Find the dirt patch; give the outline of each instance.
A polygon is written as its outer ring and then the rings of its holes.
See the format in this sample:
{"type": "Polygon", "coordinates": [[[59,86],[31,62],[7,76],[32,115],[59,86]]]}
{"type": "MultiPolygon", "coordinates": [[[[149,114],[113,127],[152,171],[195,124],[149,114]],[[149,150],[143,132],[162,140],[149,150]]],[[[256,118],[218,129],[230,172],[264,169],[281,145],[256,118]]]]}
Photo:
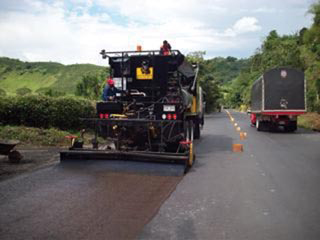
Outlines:
{"type": "Polygon", "coordinates": [[[59,152],[64,148],[50,147],[37,147],[21,146],[16,148],[21,154],[24,158],[18,163],[11,163],[6,155],[0,155],[0,181],[23,173],[31,171],[57,163],[59,160],[59,152]]]}

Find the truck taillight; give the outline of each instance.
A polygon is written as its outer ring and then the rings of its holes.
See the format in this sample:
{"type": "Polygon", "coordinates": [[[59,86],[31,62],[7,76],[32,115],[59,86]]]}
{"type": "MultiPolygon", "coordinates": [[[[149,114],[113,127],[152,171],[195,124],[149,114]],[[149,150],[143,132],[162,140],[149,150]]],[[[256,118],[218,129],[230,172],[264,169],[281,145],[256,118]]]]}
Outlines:
{"type": "Polygon", "coordinates": [[[173,119],[176,120],[177,118],[177,114],[173,114],[173,119]]]}
{"type": "Polygon", "coordinates": [[[172,115],[171,114],[167,114],[167,119],[170,120],[172,119],[172,115]]]}
{"type": "Polygon", "coordinates": [[[106,120],[107,119],[109,118],[109,114],[105,114],[104,116],[106,120]]]}
{"type": "Polygon", "coordinates": [[[105,114],[99,114],[100,119],[103,119],[104,115],[105,114]]]}

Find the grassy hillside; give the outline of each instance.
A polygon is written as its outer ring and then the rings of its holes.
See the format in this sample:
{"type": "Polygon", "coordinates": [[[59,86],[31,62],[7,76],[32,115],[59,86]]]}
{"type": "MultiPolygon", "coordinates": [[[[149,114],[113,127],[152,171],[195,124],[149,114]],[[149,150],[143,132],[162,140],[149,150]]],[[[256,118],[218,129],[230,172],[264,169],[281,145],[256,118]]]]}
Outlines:
{"type": "Polygon", "coordinates": [[[35,92],[40,89],[47,89],[47,88],[60,91],[69,94],[74,94],[77,83],[81,81],[82,76],[87,75],[101,75],[105,69],[104,67],[88,64],[83,64],[65,65],[53,62],[23,62],[19,60],[4,57],[0,57],[0,88],[4,90],[9,94],[14,94],[18,88],[26,87],[35,92]]]}
{"type": "Polygon", "coordinates": [[[249,60],[247,59],[238,59],[230,56],[225,58],[221,57],[217,57],[212,59],[206,60],[204,63],[205,72],[213,74],[215,81],[220,82],[218,83],[225,84],[230,83],[233,79],[237,77],[242,69],[247,67],[249,64],[249,60]]]}

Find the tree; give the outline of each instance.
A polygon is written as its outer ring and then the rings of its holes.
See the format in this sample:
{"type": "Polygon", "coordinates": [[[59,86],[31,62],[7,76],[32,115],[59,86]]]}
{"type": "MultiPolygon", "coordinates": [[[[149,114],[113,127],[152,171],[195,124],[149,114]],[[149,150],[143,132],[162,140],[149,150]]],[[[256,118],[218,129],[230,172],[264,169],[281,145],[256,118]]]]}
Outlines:
{"type": "Polygon", "coordinates": [[[196,63],[200,64],[204,62],[204,55],[207,53],[204,51],[196,51],[188,53],[186,57],[188,61],[192,63],[196,63]]]}
{"type": "Polygon", "coordinates": [[[102,78],[101,80],[101,76],[93,75],[85,75],[84,77],[83,75],[81,82],[77,84],[76,89],[76,95],[85,97],[89,99],[99,99],[101,95],[103,84],[104,82],[102,78]]]}
{"type": "Polygon", "coordinates": [[[313,19],[314,21],[312,25],[309,29],[303,29],[302,41],[301,52],[301,57],[303,60],[307,82],[307,90],[308,88],[307,101],[308,101],[307,105],[310,111],[319,111],[320,101],[319,102],[320,88],[319,78],[320,74],[320,0],[311,5],[308,12],[313,14],[313,19]]]}
{"type": "Polygon", "coordinates": [[[207,74],[200,78],[200,85],[204,91],[205,93],[206,108],[206,112],[210,112],[215,110],[219,108],[221,104],[221,100],[222,96],[220,89],[219,83],[218,82],[214,80],[214,78],[212,74],[207,74]]]}
{"type": "Polygon", "coordinates": [[[310,13],[314,15],[313,19],[314,21],[314,25],[320,25],[320,1],[318,0],[316,1],[318,2],[313,3],[310,7],[308,13],[310,13]]]}

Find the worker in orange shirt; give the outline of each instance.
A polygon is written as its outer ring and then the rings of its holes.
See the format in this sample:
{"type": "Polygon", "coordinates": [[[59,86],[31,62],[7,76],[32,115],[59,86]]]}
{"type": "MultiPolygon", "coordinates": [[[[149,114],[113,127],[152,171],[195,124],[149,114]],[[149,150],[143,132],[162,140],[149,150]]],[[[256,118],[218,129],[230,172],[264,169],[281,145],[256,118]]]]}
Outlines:
{"type": "Polygon", "coordinates": [[[165,55],[166,56],[171,54],[171,45],[167,42],[169,41],[164,40],[163,43],[163,44],[160,49],[160,53],[161,55],[165,55]]]}

